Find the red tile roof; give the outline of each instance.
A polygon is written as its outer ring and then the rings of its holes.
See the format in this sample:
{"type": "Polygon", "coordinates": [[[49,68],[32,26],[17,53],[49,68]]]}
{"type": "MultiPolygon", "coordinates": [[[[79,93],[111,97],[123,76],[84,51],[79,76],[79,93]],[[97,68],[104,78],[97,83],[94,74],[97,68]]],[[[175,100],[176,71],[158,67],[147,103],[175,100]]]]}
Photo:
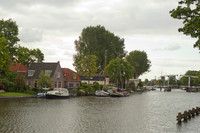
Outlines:
{"type": "Polygon", "coordinates": [[[62,68],[62,71],[64,75],[64,78],[68,81],[81,81],[81,80],[78,74],[72,70],[68,68],[62,68]]]}
{"type": "Polygon", "coordinates": [[[9,67],[10,70],[14,72],[20,72],[24,73],[27,72],[27,66],[26,68],[23,64],[19,63],[11,63],[9,67]]]}

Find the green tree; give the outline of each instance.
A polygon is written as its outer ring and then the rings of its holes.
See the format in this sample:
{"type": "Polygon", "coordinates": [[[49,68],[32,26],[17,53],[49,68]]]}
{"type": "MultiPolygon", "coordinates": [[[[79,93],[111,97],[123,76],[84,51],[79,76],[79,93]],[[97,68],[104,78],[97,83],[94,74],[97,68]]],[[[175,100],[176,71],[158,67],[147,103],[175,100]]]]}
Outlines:
{"type": "Polygon", "coordinates": [[[126,56],[126,60],[134,67],[133,76],[136,80],[140,75],[144,74],[144,73],[149,71],[151,64],[151,62],[148,58],[146,52],[142,51],[135,50],[135,51],[130,52],[129,55],[126,56]]]}
{"type": "Polygon", "coordinates": [[[94,55],[86,55],[84,59],[83,57],[80,62],[81,67],[78,72],[81,73],[86,74],[88,79],[88,83],[90,86],[90,77],[96,73],[97,71],[96,63],[97,61],[97,57],[94,55]]]}
{"type": "Polygon", "coordinates": [[[111,79],[115,81],[115,83],[121,84],[121,80],[122,81],[121,79],[124,79],[128,80],[132,77],[133,67],[126,61],[122,59],[118,58],[116,59],[114,59],[110,61],[106,68],[107,72],[107,73],[111,78],[111,79]]]}
{"type": "Polygon", "coordinates": [[[29,48],[19,46],[17,49],[16,56],[18,64],[19,63],[21,63],[26,66],[29,66],[29,64],[35,62],[35,61],[40,62],[42,62],[44,59],[44,54],[39,50],[41,49],[27,49],[29,48]]]}
{"type": "Polygon", "coordinates": [[[15,91],[20,92],[25,92],[27,88],[25,87],[27,87],[25,83],[25,80],[24,75],[20,74],[17,74],[16,78],[15,79],[15,83],[14,81],[15,85],[15,91]]]}
{"type": "Polygon", "coordinates": [[[164,85],[164,81],[162,79],[158,79],[157,81],[156,79],[156,85],[157,85],[161,86],[164,85]]]}
{"type": "Polygon", "coordinates": [[[178,29],[179,32],[183,32],[183,34],[188,35],[189,35],[193,38],[197,38],[197,40],[194,45],[194,47],[198,47],[200,51],[200,1],[198,0],[182,0],[178,2],[179,6],[178,4],[177,8],[170,11],[171,17],[176,18],[174,19],[179,19],[183,20],[184,27],[178,29]]]}
{"type": "Polygon", "coordinates": [[[11,59],[10,61],[10,56],[8,52],[6,44],[7,44],[7,39],[6,41],[5,37],[1,37],[0,40],[0,78],[5,77],[6,73],[6,71],[8,71],[10,63],[11,59]]]}
{"type": "Polygon", "coordinates": [[[31,49],[30,52],[30,56],[34,56],[36,59],[37,60],[33,59],[31,59],[38,62],[42,62],[44,59],[44,55],[41,50],[37,48],[38,49],[31,49]]]}
{"type": "Polygon", "coordinates": [[[6,20],[2,20],[4,19],[0,20],[0,38],[3,37],[5,37],[7,40],[7,48],[8,52],[11,57],[12,60],[15,60],[14,56],[17,48],[17,42],[21,40],[18,37],[18,27],[16,23],[16,21],[15,23],[12,19],[6,20]]]}
{"type": "MultiPolygon", "coordinates": [[[[191,77],[190,81],[190,85],[193,86],[199,86],[200,84],[200,71],[188,70],[184,75],[196,76],[199,78],[193,78],[191,77]]],[[[180,78],[180,81],[181,85],[186,85],[187,87],[188,83],[188,77],[184,77],[184,76],[180,78]]]]}
{"type": "Polygon", "coordinates": [[[169,80],[169,85],[177,85],[177,83],[176,76],[170,76],[168,80],[169,80]]]}
{"type": "Polygon", "coordinates": [[[23,47],[22,47],[17,44],[20,39],[18,37],[18,27],[16,23],[12,19],[6,20],[2,20],[4,19],[0,20],[0,38],[4,37],[7,41],[6,44],[4,40],[4,45],[6,45],[6,47],[7,51],[10,57],[12,62],[16,62],[21,63],[27,66],[32,62],[36,61],[35,60],[35,59],[39,62],[42,62],[44,59],[44,54],[39,50],[41,49],[30,49],[23,47]],[[35,58],[34,60],[33,55],[35,58]]]}
{"type": "Polygon", "coordinates": [[[97,56],[98,60],[96,64],[98,69],[97,71],[98,73],[102,73],[104,69],[105,64],[104,57],[105,51],[108,50],[107,60],[107,64],[108,64],[110,60],[114,59],[120,55],[125,56],[126,52],[125,53],[124,39],[117,36],[112,33],[104,28],[104,27],[99,25],[94,27],[93,26],[87,27],[83,29],[81,35],[78,40],[75,40],[75,45],[76,53],[74,56],[74,64],[76,71],[80,71],[78,70],[81,69],[80,59],[81,61],[87,55],[93,55],[97,56]]]}
{"type": "Polygon", "coordinates": [[[44,71],[41,71],[39,75],[39,79],[38,84],[41,88],[42,90],[42,87],[51,87],[51,80],[50,76],[46,75],[45,75],[44,71]]]}

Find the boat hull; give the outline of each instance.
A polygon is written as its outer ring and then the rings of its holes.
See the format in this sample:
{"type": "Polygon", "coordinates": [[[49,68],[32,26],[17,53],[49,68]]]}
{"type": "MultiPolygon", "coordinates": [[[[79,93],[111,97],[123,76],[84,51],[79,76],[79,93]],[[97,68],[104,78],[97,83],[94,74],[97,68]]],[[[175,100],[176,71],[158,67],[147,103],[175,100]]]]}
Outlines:
{"type": "Polygon", "coordinates": [[[68,96],[64,96],[52,95],[46,94],[46,98],[49,99],[66,99],[70,97],[68,96]]]}

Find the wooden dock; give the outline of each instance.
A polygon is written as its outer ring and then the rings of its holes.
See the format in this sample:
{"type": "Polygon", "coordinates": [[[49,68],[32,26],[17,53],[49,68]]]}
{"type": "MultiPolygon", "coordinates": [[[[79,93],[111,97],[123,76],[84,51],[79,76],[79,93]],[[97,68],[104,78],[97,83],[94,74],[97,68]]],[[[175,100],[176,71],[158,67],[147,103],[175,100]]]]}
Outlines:
{"type": "Polygon", "coordinates": [[[190,109],[192,110],[184,111],[183,115],[181,112],[178,113],[177,118],[178,123],[181,123],[183,121],[181,120],[186,121],[187,121],[187,120],[195,117],[195,116],[199,115],[200,111],[200,108],[198,107],[194,108],[190,109]]]}

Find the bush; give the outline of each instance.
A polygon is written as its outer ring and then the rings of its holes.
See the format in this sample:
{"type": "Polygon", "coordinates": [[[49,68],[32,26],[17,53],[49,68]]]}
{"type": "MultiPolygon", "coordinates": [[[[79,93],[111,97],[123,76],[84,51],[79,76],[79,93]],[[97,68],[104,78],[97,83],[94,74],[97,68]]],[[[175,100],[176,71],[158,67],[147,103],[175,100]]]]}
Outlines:
{"type": "Polygon", "coordinates": [[[116,87],[116,85],[114,84],[109,84],[106,86],[116,87]]]}
{"type": "Polygon", "coordinates": [[[93,86],[95,91],[98,90],[100,90],[100,84],[97,82],[95,82],[93,86]]]}
{"type": "Polygon", "coordinates": [[[136,89],[134,82],[132,82],[128,84],[128,90],[131,91],[131,90],[135,91],[136,89]]]}
{"type": "Polygon", "coordinates": [[[43,91],[41,89],[37,88],[33,88],[31,89],[32,93],[36,95],[37,93],[41,93],[43,91]]]}

